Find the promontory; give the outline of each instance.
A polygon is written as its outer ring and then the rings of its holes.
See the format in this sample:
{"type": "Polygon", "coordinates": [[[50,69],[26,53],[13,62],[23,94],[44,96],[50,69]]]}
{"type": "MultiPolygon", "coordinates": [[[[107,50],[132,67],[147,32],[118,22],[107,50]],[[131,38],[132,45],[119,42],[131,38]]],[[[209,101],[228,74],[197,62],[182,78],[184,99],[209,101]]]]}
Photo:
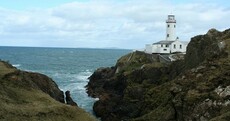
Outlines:
{"type": "Polygon", "coordinates": [[[63,92],[59,89],[56,83],[50,78],[45,75],[37,73],[32,72],[28,72],[20,70],[14,67],[10,64],[4,61],[0,61],[0,120],[3,121],[95,121],[95,118],[83,110],[78,107],[72,100],[68,91],[66,93],[66,101],[65,101],[63,92]],[[67,101],[68,105],[64,103],[67,101]]]}
{"type": "Polygon", "coordinates": [[[200,35],[193,37],[187,47],[186,55],[175,53],[171,56],[177,57],[176,61],[169,62],[162,60],[161,56],[157,54],[149,54],[138,51],[133,52],[122,57],[118,60],[115,66],[111,67],[97,69],[91,76],[87,88],[89,96],[100,98],[94,105],[93,109],[98,117],[101,117],[102,121],[183,121],[230,121],[230,29],[221,32],[215,29],[211,29],[204,35],[200,35]]]}

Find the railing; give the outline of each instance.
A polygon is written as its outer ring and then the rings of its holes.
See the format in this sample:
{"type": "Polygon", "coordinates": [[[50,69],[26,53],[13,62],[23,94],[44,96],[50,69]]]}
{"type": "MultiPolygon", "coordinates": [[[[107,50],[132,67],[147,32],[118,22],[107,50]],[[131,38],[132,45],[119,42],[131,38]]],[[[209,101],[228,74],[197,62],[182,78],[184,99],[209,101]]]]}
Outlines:
{"type": "Polygon", "coordinates": [[[176,20],[166,20],[166,23],[176,23],[176,20]]]}

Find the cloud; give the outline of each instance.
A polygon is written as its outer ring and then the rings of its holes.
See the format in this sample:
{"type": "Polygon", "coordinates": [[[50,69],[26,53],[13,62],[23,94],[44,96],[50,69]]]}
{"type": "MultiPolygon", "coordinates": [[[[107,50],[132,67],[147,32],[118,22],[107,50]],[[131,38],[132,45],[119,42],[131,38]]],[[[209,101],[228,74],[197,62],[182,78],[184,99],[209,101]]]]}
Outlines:
{"type": "Polygon", "coordinates": [[[0,15],[1,19],[0,24],[0,31],[1,45],[26,46],[37,46],[80,47],[108,47],[131,48],[143,48],[146,44],[155,42],[160,40],[165,39],[165,22],[167,15],[173,10],[176,15],[177,23],[177,34],[180,38],[180,39],[189,41],[190,38],[198,34],[203,34],[211,28],[216,28],[222,30],[228,28],[228,25],[230,17],[230,9],[226,6],[220,6],[219,3],[210,2],[205,4],[200,2],[195,3],[193,2],[173,3],[168,0],[164,1],[157,0],[153,1],[153,0],[140,1],[136,0],[118,1],[113,1],[94,0],[86,2],[73,2],[60,5],[52,8],[44,9],[33,9],[21,11],[5,9],[3,8],[0,9],[0,15]]]}

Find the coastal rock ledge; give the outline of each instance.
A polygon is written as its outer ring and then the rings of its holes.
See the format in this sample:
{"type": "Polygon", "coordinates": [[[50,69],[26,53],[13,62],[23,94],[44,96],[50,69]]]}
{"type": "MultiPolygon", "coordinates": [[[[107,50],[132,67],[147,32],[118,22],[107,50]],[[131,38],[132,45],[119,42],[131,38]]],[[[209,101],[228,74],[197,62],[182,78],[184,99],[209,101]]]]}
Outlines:
{"type": "Polygon", "coordinates": [[[79,108],[75,102],[73,102],[69,91],[66,92],[67,96],[66,97],[66,101],[69,105],[65,104],[63,92],[59,89],[56,83],[50,78],[45,75],[37,73],[23,71],[19,70],[8,63],[0,60],[0,116],[0,120],[7,121],[95,121],[94,117],[87,113],[82,109],[79,108]]]}
{"type": "Polygon", "coordinates": [[[214,29],[210,29],[206,34],[193,37],[188,45],[186,54],[184,59],[179,60],[169,63],[162,63],[157,55],[140,52],[137,51],[126,55],[120,58],[114,67],[101,68],[97,70],[91,75],[90,80],[87,86],[88,94],[93,97],[100,98],[95,103],[93,107],[96,116],[101,117],[102,121],[185,121],[229,121],[230,117],[230,37],[230,29],[220,32],[214,29]]]}

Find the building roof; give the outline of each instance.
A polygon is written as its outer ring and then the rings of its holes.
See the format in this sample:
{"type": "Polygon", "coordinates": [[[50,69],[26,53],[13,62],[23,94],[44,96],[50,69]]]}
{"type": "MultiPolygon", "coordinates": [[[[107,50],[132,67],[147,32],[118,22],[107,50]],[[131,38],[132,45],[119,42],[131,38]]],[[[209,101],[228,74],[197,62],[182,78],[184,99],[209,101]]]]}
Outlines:
{"type": "MultiPolygon", "coordinates": [[[[158,44],[171,44],[177,40],[173,41],[164,40],[154,43],[153,44],[153,45],[158,44]]],[[[181,43],[185,45],[186,45],[190,42],[184,41],[178,41],[181,43]]]]}
{"type": "Polygon", "coordinates": [[[163,40],[155,43],[153,43],[153,45],[158,44],[170,44],[176,41],[171,41],[163,40]]]}

